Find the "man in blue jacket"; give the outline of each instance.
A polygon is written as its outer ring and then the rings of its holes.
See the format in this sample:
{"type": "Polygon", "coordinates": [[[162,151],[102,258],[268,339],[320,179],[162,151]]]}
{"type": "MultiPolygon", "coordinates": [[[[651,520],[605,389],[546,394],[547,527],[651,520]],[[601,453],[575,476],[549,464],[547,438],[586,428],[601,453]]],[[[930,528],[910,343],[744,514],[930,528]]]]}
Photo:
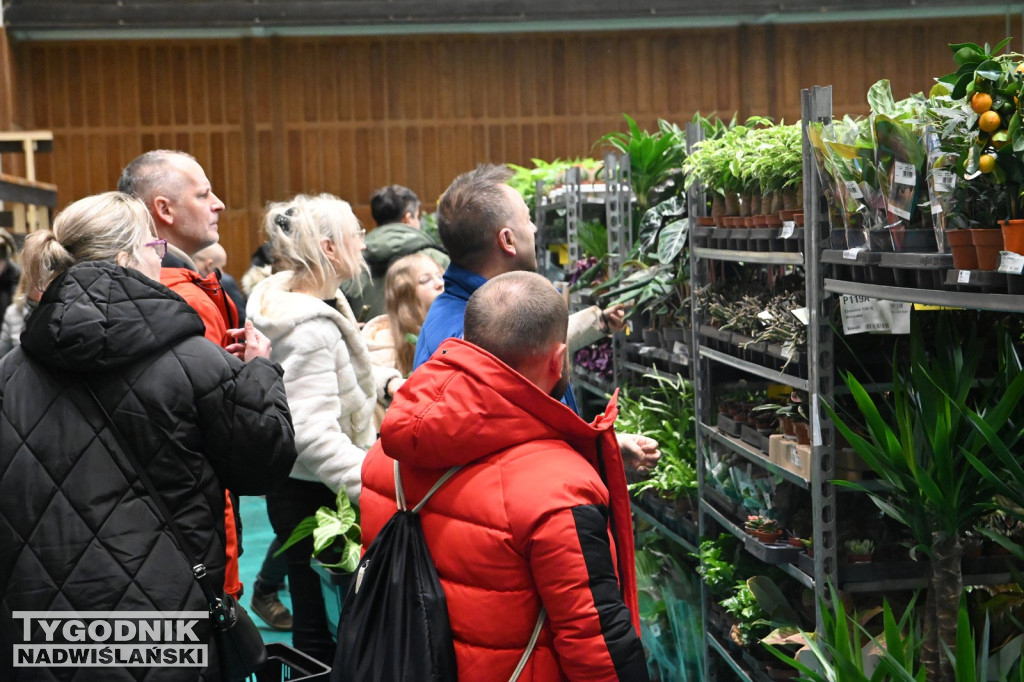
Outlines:
{"type": "MultiPolygon", "coordinates": [[[[442,196],[437,213],[438,232],[451,260],[444,276],[445,290],[432,304],[420,331],[413,365],[414,369],[427,360],[445,339],[463,337],[465,308],[470,296],[489,279],[506,272],[519,271],[535,271],[537,266],[534,235],[536,230],[528,208],[519,193],[506,183],[513,174],[506,166],[483,165],[457,177],[442,196]]],[[[603,311],[595,305],[571,315],[569,323],[568,342],[570,353],[624,327],[624,310],[622,305],[614,305],[603,311]]],[[[625,463],[641,472],[653,468],[660,456],[656,440],[633,434],[619,434],[625,463]]],[[[571,389],[566,391],[561,401],[579,413],[571,389]]]]}

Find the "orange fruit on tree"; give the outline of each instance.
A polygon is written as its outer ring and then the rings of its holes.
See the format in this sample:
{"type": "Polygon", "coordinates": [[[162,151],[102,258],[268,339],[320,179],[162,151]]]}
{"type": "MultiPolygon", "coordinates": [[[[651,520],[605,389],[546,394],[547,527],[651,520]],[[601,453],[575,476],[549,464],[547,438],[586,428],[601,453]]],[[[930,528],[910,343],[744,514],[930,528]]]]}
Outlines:
{"type": "Polygon", "coordinates": [[[982,131],[990,133],[1000,128],[1001,124],[1001,118],[997,112],[989,110],[981,114],[978,121],[978,126],[982,131]]]}
{"type": "Polygon", "coordinates": [[[996,163],[996,157],[990,154],[983,154],[979,160],[979,170],[984,173],[989,173],[994,170],[996,163]]]}
{"type": "Polygon", "coordinates": [[[982,114],[990,110],[991,110],[993,101],[990,94],[982,92],[976,92],[971,99],[971,107],[974,112],[978,114],[982,114]]]}
{"type": "Polygon", "coordinates": [[[1019,73],[1024,72],[1024,62],[1023,62],[1017,66],[1016,71],[1017,72],[1019,73]]]}

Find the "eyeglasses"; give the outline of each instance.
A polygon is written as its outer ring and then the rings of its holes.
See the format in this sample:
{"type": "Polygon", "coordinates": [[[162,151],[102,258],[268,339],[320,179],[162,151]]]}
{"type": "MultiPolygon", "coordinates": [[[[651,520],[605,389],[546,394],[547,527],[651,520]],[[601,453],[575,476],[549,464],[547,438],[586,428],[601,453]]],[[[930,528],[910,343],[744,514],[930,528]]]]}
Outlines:
{"type": "Polygon", "coordinates": [[[355,236],[360,239],[365,241],[366,231],[364,228],[360,228],[359,230],[355,232],[355,236]]]}
{"type": "Polygon", "coordinates": [[[167,239],[158,239],[144,244],[143,247],[152,247],[159,258],[163,259],[167,253],[167,239]]]}
{"type": "Polygon", "coordinates": [[[437,273],[433,274],[427,273],[420,276],[417,281],[421,285],[425,285],[434,281],[439,281],[443,282],[443,273],[437,273]]]}

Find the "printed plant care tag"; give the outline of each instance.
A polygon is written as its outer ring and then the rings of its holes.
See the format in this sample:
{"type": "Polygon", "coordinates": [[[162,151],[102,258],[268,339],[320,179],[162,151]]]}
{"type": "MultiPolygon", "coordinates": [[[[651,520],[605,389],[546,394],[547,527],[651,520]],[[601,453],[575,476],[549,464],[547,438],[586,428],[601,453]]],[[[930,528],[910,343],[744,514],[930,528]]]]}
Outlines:
{"type": "Polygon", "coordinates": [[[860,188],[858,183],[854,181],[845,181],[844,185],[845,184],[850,193],[851,197],[858,199],[863,199],[863,194],[860,188]]]}
{"type": "Polygon", "coordinates": [[[809,325],[809,308],[805,307],[796,309],[790,311],[804,326],[809,325]]]}
{"type": "Polygon", "coordinates": [[[855,295],[844,294],[840,296],[840,307],[844,333],[848,335],[869,332],[895,334],[910,334],[910,312],[913,306],[909,303],[888,301],[855,295]]]}
{"type": "Polygon", "coordinates": [[[936,192],[951,192],[955,187],[955,176],[951,171],[943,170],[935,170],[932,175],[936,192]]]}
{"type": "Polygon", "coordinates": [[[997,272],[1013,274],[1021,274],[1024,270],[1024,256],[1014,252],[1000,251],[1000,263],[997,272]]]}
{"type": "Polygon", "coordinates": [[[957,283],[969,283],[971,274],[971,270],[960,270],[958,272],[957,283]]]}
{"type": "Polygon", "coordinates": [[[916,170],[915,165],[903,162],[896,161],[894,165],[894,173],[893,178],[894,182],[909,185],[916,185],[916,170]]]}
{"type": "Polygon", "coordinates": [[[780,232],[780,238],[787,239],[793,236],[795,232],[795,221],[784,221],[783,226],[780,232]]]}
{"type": "Polygon", "coordinates": [[[862,247],[855,247],[843,251],[843,259],[848,260],[857,260],[858,254],[865,249],[862,247]]]}

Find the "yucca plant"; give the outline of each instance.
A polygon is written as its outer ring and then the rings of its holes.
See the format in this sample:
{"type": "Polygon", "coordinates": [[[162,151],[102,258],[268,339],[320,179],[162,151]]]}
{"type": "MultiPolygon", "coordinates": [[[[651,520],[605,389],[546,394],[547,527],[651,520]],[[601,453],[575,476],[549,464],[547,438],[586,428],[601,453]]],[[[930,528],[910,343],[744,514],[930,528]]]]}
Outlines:
{"type": "Polygon", "coordinates": [[[943,315],[935,328],[933,348],[927,349],[919,321],[915,318],[912,325],[909,369],[895,371],[890,419],[883,417],[876,400],[851,374],[842,374],[868,431],[863,438],[826,403],[824,407],[840,432],[880,477],[880,488],[868,489],[856,482],[836,481],[836,485],[847,486],[869,494],[884,513],[908,527],[918,545],[913,550],[927,553],[931,561],[926,619],[926,638],[922,654],[929,682],[955,682],[953,669],[941,648],[957,645],[957,610],[963,588],[962,574],[963,536],[988,511],[999,488],[985,472],[991,470],[997,452],[1010,449],[1022,438],[1021,424],[1012,420],[1024,392],[1024,377],[1018,359],[1008,343],[1002,343],[1001,370],[995,380],[983,380],[978,374],[983,351],[972,325],[966,337],[956,335],[952,318],[943,315]]]}
{"type": "Polygon", "coordinates": [[[832,603],[836,611],[822,605],[823,632],[816,635],[803,634],[802,639],[814,656],[815,670],[773,646],[766,647],[772,654],[801,673],[798,679],[807,682],[926,682],[925,670],[917,666],[915,661],[922,644],[913,618],[916,594],[898,621],[888,602],[883,602],[883,637],[875,638],[846,610],[834,587],[830,586],[832,603]],[[863,646],[870,642],[880,657],[878,666],[870,673],[864,666],[863,646]]]}

